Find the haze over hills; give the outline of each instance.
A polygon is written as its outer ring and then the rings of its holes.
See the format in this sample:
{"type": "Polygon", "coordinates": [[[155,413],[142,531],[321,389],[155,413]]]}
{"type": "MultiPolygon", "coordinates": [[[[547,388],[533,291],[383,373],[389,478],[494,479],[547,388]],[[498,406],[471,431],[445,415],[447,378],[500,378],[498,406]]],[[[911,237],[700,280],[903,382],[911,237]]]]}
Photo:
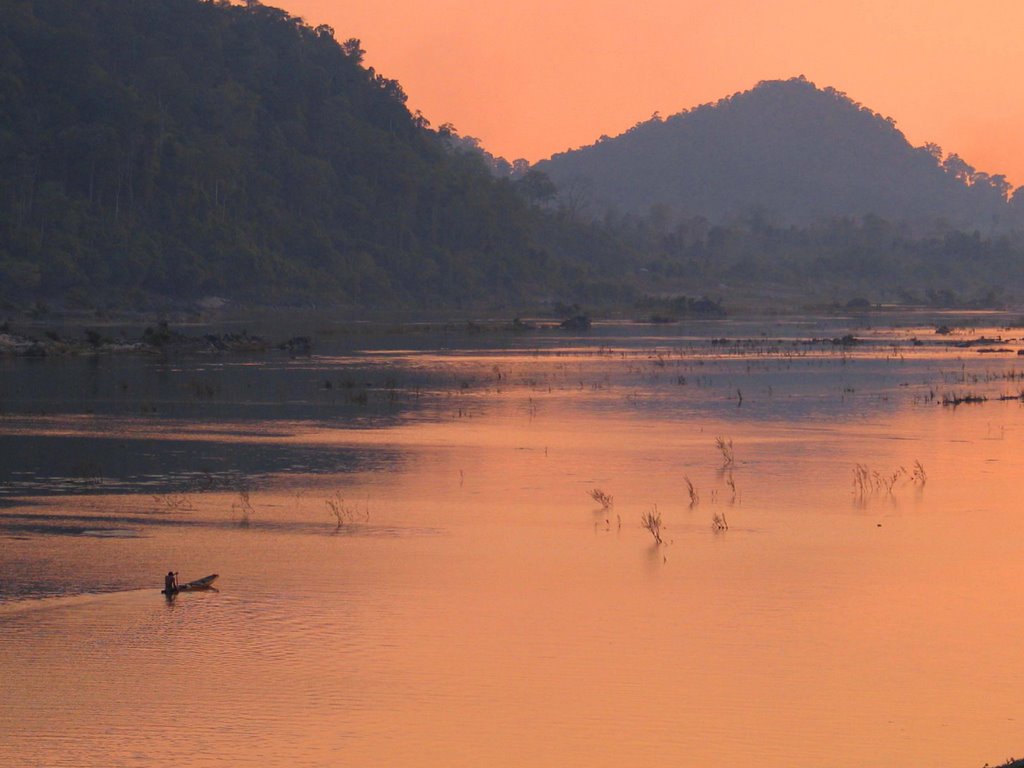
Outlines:
{"type": "Polygon", "coordinates": [[[803,301],[860,298],[974,306],[1024,294],[1024,238],[1008,232],[1007,184],[933,148],[912,149],[891,123],[834,92],[800,80],[772,83],[672,118],[645,122],[626,134],[532,167],[492,157],[474,140],[409,112],[401,85],[365,66],[359,42],[252,0],[243,5],[217,0],[0,0],[0,308],[53,302],[74,308],[150,308],[214,295],[251,303],[325,304],[357,308],[518,307],[585,304],[682,315],[710,306],[698,297],[787,293],[803,301]]]}
{"type": "Polygon", "coordinates": [[[888,220],[930,225],[941,219],[951,226],[989,231],[1007,226],[1011,210],[1007,200],[1011,187],[1003,176],[978,172],[954,154],[944,157],[938,146],[912,147],[891,119],[880,116],[832,88],[820,89],[800,76],[791,80],[762,82],[751,90],[663,119],[655,117],[614,138],[602,137],[593,145],[553,156],[535,166],[549,175],[560,188],[586,197],[592,215],[599,216],[609,209],[646,215],[654,205],[668,205],[677,215],[705,217],[714,223],[755,212],[778,224],[804,224],[833,217],[875,215],[888,220]]]}

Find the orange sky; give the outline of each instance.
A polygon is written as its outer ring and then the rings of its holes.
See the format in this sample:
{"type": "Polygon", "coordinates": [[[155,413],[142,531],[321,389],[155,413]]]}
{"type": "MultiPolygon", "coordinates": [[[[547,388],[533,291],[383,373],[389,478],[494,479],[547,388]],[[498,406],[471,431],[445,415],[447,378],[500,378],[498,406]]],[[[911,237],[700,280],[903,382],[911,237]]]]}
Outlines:
{"type": "Polygon", "coordinates": [[[914,146],[932,140],[983,171],[1006,174],[1011,183],[1024,184],[1024,4],[1019,0],[812,0],[515,0],[508,2],[482,0],[268,0],[313,24],[330,23],[338,39],[361,38],[369,66],[403,83],[412,110],[419,109],[435,125],[451,121],[461,134],[476,136],[492,154],[534,161],[566,149],[591,143],[601,134],[615,135],[658,110],[663,116],[752,87],[760,80],[804,75],[820,86],[831,85],[882,114],[893,118],[914,146]]]}

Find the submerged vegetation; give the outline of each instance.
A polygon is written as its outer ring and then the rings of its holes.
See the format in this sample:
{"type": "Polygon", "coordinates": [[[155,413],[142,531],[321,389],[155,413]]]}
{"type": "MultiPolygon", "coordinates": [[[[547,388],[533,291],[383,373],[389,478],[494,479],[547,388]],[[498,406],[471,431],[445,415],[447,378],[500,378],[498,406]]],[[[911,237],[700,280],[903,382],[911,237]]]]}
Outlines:
{"type": "Polygon", "coordinates": [[[613,504],[613,497],[597,487],[588,492],[588,494],[594,501],[601,505],[604,510],[607,510],[611,508],[613,504]]]}
{"type": "MultiPolygon", "coordinates": [[[[581,648],[592,647],[617,603],[639,619],[633,634],[662,648],[670,613],[670,644],[686,643],[698,673],[703,651],[712,646],[727,650],[719,667],[744,692],[747,646],[728,643],[731,626],[777,629],[776,612],[746,610],[765,597],[774,607],[781,596],[799,620],[872,651],[894,604],[920,596],[921,573],[946,579],[929,587],[957,589],[959,574],[928,566],[955,547],[971,584],[985,584],[987,564],[1014,549],[1001,543],[1013,517],[1013,462],[982,463],[1011,449],[1023,413],[1015,402],[959,411],[940,408],[927,392],[962,387],[991,397],[1021,387],[1021,357],[981,355],[949,344],[975,333],[807,326],[802,322],[755,329],[723,324],[689,327],[669,339],[664,330],[626,324],[579,339],[541,330],[447,329],[362,336],[319,334],[311,359],[272,355],[244,361],[212,356],[121,358],[6,359],[2,404],[1,534],[8,564],[0,598],[41,588],[36,581],[18,583],[25,552],[46,552],[41,536],[59,536],[55,551],[82,554],[33,567],[61,593],[66,581],[106,590],[150,579],[154,552],[226,558],[215,566],[236,598],[209,605],[217,614],[261,601],[273,603],[256,631],[276,633],[282,648],[321,647],[326,620],[334,638],[367,630],[342,648],[347,662],[399,624],[377,621],[382,594],[430,637],[451,615],[468,616],[465,628],[506,630],[526,613],[550,615],[553,606],[571,620],[540,626],[556,642],[570,628],[581,648]],[[912,529],[929,535],[899,536],[869,559],[852,533],[865,526],[865,515],[851,513],[844,489],[852,449],[867,457],[857,469],[862,494],[884,508],[927,485],[934,503],[914,512],[912,529]],[[851,624],[839,612],[818,610],[820,594],[838,594],[874,613],[864,635],[849,636],[851,624]],[[145,530],[140,557],[96,558],[96,552],[128,552],[125,544],[84,540],[94,529],[145,530]],[[364,539],[362,494],[381,494],[384,525],[364,539]],[[75,459],[103,462],[104,488],[75,485],[75,459]],[[983,508],[990,537],[962,541],[963,523],[976,528],[975,508],[983,508]],[[994,417],[990,441],[982,442],[989,412],[1006,418],[1006,443],[994,417]],[[513,611],[465,611],[497,596],[513,611]],[[298,622],[279,622],[284,604],[296,606],[298,622]],[[883,458],[903,444],[905,469],[883,458]],[[741,384],[746,404],[738,413],[729,397],[741,384]],[[891,588],[895,603],[877,600],[878,584],[891,588]],[[456,407],[474,415],[473,426],[455,421],[456,407]],[[300,600],[282,600],[279,591],[298,585],[300,600]],[[159,415],[138,412],[142,402],[159,404],[159,415]],[[856,345],[832,344],[849,334],[863,340],[856,345]],[[628,408],[619,394],[641,394],[628,408]]],[[[396,655],[416,660],[429,689],[446,649],[417,657],[423,633],[392,632],[403,644],[396,655]]],[[[969,627],[999,615],[1000,593],[954,603],[969,627]]],[[[617,651],[580,655],[600,680],[617,651]]],[[[501,637],[484,649],[499,668],[509,646],[501,637]]],[[[118,597],[103,603],[122,616],[129,605],[118,597]]],[[[152,325],[150,335],[167,340],[175,330],[152,325]]],[[[901,655],[919,633],[899,633],[901,655]]],[[[828,664],[835,651],[824,646],[816,658],[828,664]]],[[[807,751],[799,734],[791,739],[795,754],[807,751]]],[[[494,686],[470,692],[485,703],[494,686]]],[[[662,725],[670,736],[678,723],[669,716],[662,725]]],[[[144,620],[155,607],[137,603],[144,620]]],[[[673,677],[664,693],[681,690],[673,677]]],[[[988,670],[999,680],[999,658],[988,670]]]]}
{"type": "Polygon", "coordinates": [[[268,340],[244,330],[219,334],[209,333],[201,335],[188,334],[171,327],[166,319],[146,327],[138,337],[130,337],[123,331],[116,339],[90,328],[85,328],[78,339],[52,330],[45,330],[41,339],[32,331],[14,332],[7,322],[0,329],[0,356],[31,357],[68,356],[81,355],[92,356],[137,353],[141,354],[224,353],[257,353],[275,349],[283,351],[294,357],[310,354],[310,340],[306,337],[293,337],[278,344],[271,344],[268,340]]]}
{"type": "Polygon", "coordinates": [[[854,465],[852,485],[854,498],[861,503],[874,496],[893,496],[895,490],[901,482],[904,484],[908,483],[919,489],[923,489],[927,481],[927,474],[920,460],[915,461],[910,471],[901,466],[890,472],[882,472],[878,470],[872,470],[866,465],[858,463],[854,465]]]}
{"type": "Polygon", "coordinates": [[[248,528],[255,514],[255,509],[251,501],[250,492],[247,487],[242,486],[238,489],[237,494],[238,498],[232,505],[232,509],[236,516],[237,524],[241,527],[248,528]]]}
{"type": "Polygon", "coordinates": [[[331,497],[325,500],[329,513],[336,523],[335,533],[339,531],[345,526],[357,521],[368,522],[370,518],[370,510],[368,502],[362,512],[354,505],[346,503],[340,491],[336,491],[331,497]]]}
{"type": "MultiPolygon", "coordinates": [[[[947,393],[940,399],[940,404],[944,406],[956,407],[963,404],[978,404],[987,402],[990,398],[985,395],[978,394],[971,392],[964,392],[962,393],[947,393]]],[[[1000,401],[1017,401],[1024,402],[1024,389],[1016,394],[1002,394],[995,398],[1000,401]]]]}
{"type": "Polygon", "coordinates": [[[700,501],[700,496],[696,487],[689,476],[685,476],[684,480],[686,484],[689,500],[689,506],[691,509],[698,505],[700,501]]]}
{"type": "Polygon", "coordinates": [[[152,497],[157,506],[158,510],[162,512],[177,512],[192,511],[194,508],[191,498],[186,494],[182,493],[166,493],[168,494],[153,495],[152,497]]]}
{"type": "Polygon", "coordinates": [[[656,504],[652,509],[645,512],[641,515],[641,527],[649,532],[654,540],[655,544],[660,546],[663,542],[661,534],[662,520],[662,516],[656,504]]]}
{"type": "Polygon", "coordinates": [[[732,440],[720,436],[715,438],[716,446],[721,455],[722,463],[722,467],[726,468],[730,467],[734,464],[735,458],[732,440]]]}

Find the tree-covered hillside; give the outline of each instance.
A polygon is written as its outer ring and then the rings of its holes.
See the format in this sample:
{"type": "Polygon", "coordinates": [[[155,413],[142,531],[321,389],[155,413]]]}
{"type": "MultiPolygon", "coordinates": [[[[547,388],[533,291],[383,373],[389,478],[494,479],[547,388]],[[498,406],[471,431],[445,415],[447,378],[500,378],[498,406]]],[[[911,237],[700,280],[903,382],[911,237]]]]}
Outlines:
{"type": "Polygon", "coordinates": [[[214,295],[250,302],[416,308],[495,305],[535,307],[544,302],[611,307],[668,307],[675,313],[708,305],[693,300],[706,294],[729,304],[731,295],[798,295],[803,300],[850,298],[960,304],[1012,300],[1024,295],[1024,240],[997,232],[1006,209],[1004,179],[983,175],[933,147],[914,151],[890,123],[844,98],[800,80],[770,84],[674,118],[643,123],[623,137],[553,159],[538,169],[492,157],[477,142],[408,112],[402,87],[365,66],[358,42],[251,0],[242,6],[222,0],[0,0],[0,307],[44,303],[83,308],[148,307],[214,295]],[[916,217],[947,222],[924,230],[901,221],[916,217]],[[979,221],[978,232],[958,232],[957,218],[979,221]],[[795,227],[774,214],[789,214],[806,222],[795,227]],[[581,172],[592,173],[592,188],[576,182],[581,172]],[[874,208],[886,208],[881,217],[860,215],[874,208]]]}
{"type": "Polygon", "coordinates": [[[1011,188],[1004,177],[977,172],[955,154],[945,157],[935,144],[913,149],[891,119],[882,117],[832,88],[821,89],[802,78],[763,82],[752,90],[663,119],[655,117],[614,138],[603,137],[591,146],[557,155],[538,166],[564,189],[571,187],[597,217],[609,209],[645,214],[655,205],[668,206],[676,215],[701,216],[715,223],[756,212],[779,224],[804,224],[834,217],[876,215],[889,221],[931,226],[939,218],[956,227],[980,228],[985,233],[1005,226],[1010,212],[1006,197],[1011,188]]]}
{"type": "Polygon", "coordinates": [[[407,110],[401,86],[364,66],[357,39],[338,43],[330,27],[311,27],[281,11],[254,2],[234,6],[223,0],[0,0],[0,294],[8,297],[35,294],[144,300],[149,295],[194,296],[207,294],[279,300],[310,297],[360,303],[460,301],[485,295],[509,298],[530,290],[544,273],[546,256],[530,242],[538,211],[506,180],[496,180],[475,155],[451,151],[449,141],[407,110]]]}

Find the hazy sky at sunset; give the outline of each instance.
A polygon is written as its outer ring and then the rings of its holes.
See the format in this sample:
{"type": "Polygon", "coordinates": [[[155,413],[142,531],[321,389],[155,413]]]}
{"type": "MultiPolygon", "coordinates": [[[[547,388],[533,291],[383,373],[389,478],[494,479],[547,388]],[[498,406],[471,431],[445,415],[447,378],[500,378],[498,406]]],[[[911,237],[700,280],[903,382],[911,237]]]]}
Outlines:
{"type": "Polygon", "coordinates": [[[412,110],[419,109],[435,125],[451,121],[461,134],[476,136],[492,154],[534,161],[566,149],[591,143],[601,134],[616,135],[658,110],[664,116],[753,87],[760,80],[804,75],[821,87],[830,85],[895,121],[914,146],[933,141],[984,171],[1006,174],[1011,182],[1024,185],[1024,11],[1022,0],[873,0],[632,0],[518,0],[500,3],[489,0],[268,0],[313,24],[330,23],[338,39],[361,38],[369,66],[403,83],[412,110]]]}

